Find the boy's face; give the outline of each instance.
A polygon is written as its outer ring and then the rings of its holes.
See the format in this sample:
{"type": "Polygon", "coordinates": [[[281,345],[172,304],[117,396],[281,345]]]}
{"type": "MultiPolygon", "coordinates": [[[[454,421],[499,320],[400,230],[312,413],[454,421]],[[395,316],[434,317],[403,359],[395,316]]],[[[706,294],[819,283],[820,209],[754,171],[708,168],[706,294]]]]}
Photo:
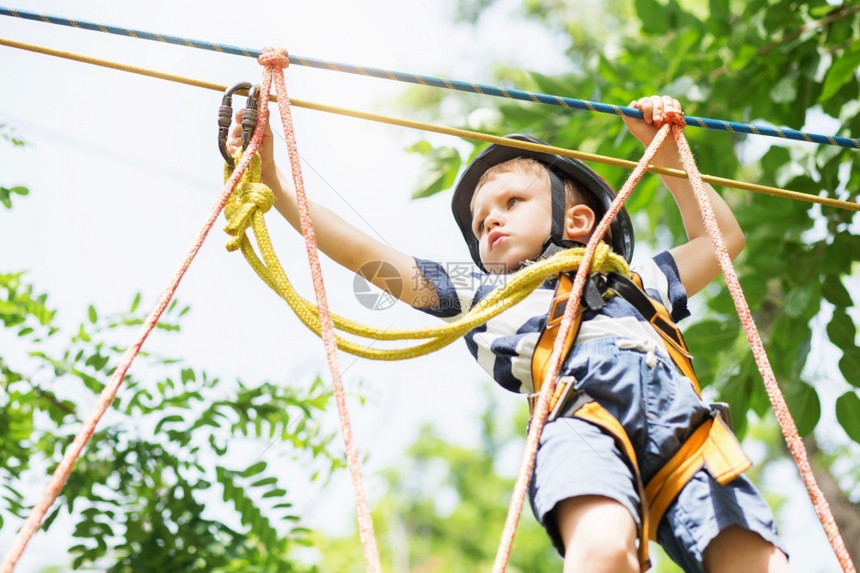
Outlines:
{"type": "Polygon", "coordinates": [[[480,257],[485,267],[494,274],[515,272],[525,260],[535,258],[541,254],[543,246],[551,231],[552,213],[549,180],[518,170],[494,174],[476,191],[472,204],[472,229],[479,242],[480,257]]]}

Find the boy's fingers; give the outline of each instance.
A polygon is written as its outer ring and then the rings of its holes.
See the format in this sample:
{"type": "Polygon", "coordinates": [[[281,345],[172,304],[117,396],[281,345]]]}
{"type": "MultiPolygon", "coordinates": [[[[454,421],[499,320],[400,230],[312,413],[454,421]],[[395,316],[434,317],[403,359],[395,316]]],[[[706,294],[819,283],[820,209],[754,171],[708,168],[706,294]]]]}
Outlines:
{"type": "Polygon", "coordinates": [[[650,98],[643,98],[639,100],[638,105],[639,109],[643,112],[643,120],[649,124],[653,122],[653,114],[654,110],[653,103],[650,98]]]}
{"type": "Polygon", "coordinates": [[[652,103],[654,110],[652,116],[654,125],[657,127],[661,126],[664,115],[664,103],[662,98],[657,97],[652,98],[652,103]]]}

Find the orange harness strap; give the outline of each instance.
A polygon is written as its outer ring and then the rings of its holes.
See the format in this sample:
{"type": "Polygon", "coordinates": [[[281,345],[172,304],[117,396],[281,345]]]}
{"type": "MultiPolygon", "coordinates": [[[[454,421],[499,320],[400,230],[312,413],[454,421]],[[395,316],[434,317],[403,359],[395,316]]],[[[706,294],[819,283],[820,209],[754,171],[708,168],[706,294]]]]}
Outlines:
{"type": "MultiPolygon", "coordinates": [[[[596,425],[614,437],[622,451],[626,455],[631,466],[636,480],[637,490],[641,500],[646,499],[646,493],[647,489],[643,484],[635,450],[625,430],[619,421],[596,401],[589,401],[579,406],[572,415],[596,425]]],[[[638,549],[639,562],[642,572],[647,571],[651,566],[649,555],[648,540],[651,536],[650,529],[650,516],[644,503],[640,503],[640,517],[641,525],[638,549]]]]}
{"type": "MultiPolygon", "coordinates": [[[[681,490],[702,467],[706,467],[713,478],[723,486],[739,476],[751,466],[751,462],[744,453],[739,443],[720,415],[718,415],[704,422],[684,443],[678,451],[655,475],[646,486],[645,492],[649,507],[649,512],[653,523],[658,524],[671,503],[681,490]]],[[[656,526],[651,537],[656,540],[656,526]]]]}
{"type": "MultiPolygon", "coordinates": [[[[534,394],[538,394],[547,369],[556,337],[570,294],[573,282],[568,273],[559,273],[558,282],[548,315],[546,324],[540,336],[534,351],[531,365],[534,394]]],[[[574,317],[565,342],[565,351],[569,350],[578,334],[581,324],[583,308],[574,317]]],[[[551,411],[555,404],[550,404],[551,411]]]]}

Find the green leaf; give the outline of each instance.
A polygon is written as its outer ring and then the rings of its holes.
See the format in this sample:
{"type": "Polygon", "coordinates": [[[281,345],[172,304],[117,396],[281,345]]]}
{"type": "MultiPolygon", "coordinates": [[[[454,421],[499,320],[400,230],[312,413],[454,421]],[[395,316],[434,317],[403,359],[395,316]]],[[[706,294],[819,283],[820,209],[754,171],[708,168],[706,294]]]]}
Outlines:
{"type": "Polygon", "coordinates": [[[164,425],[174,423],[180,422],[184,420],[183,416],[177,414],[173,414],[165,417],[160,420],[156,425],[154,431],[157,435],[164,425]]]}
{"type": "Polygon", "coordinates": [[[822,294],[826,300],[830,302],[836,306],[845,308],[853,305],[853,301],[850,294],[838,276],[825,276],[822,285],[822,294]]]}
{"type": "Polygon", "coordinates": [[[634,4],[637,14],[642,25],[642,31],[648,34],[657,35],[666,34],[669,30],[669,23],[667,15],[667,9],[655,0],[635,0],[634,4]]]}
{"type": "Polygon", "coordinates": [[[729,0],[709,0],[709,7],[710,17],[707,23],[716,35],[724,34],[730,31],[729,17],[730,18],[729,0]]]}
{"type": "Polygon", "coordinates": [[[251,484],[251,487],[261,487],[276,484],[278,480],[276,477],[266,477],[251,484]]]}
{"type": "Polygon", "coordinates": [[[837,420],[851,439],[860,444],[860,399],[855,392],[848,391],[837,399],[835,407],[837,420]]]}
{"type": "Polygon", "coordinates": [[[843,349],[853,347],[855,342],[856,332],[856,328],[853,321],[843,309],[836,309],[827,327],[827,333],[832,343],[843,349]]]}
{"type": "Polygon", "coordinates": [[[91,323],[95,324],[98,320],[98,316],[96,310],[93,305],[89,305],[88,310],[88,317],[91,323]]]}
{"type": "Polygon", "coordinates": [[[839,362],[840,371],[848,382],[856,387],[860,387],[860,348],[854,346],[843,351],[843,356],[839,362]]]}
{"type": "Polygon", "coordinates": [[[790,411],[793,416],[799,432],[802,437],[810,434],[817,424],[821,414],[821,408],[819,396],[814,388],[810,385],[802,382],[798,382],[789,386],[784,392],[785,399],[790,411]]]}
{"type": "Polygon", "coordinates": [[[416,185],[412,195],[413,199],[427,197],[448,189],[454,184],[461,165],[461,158],[456,149],[449,147],[440,147],[422,151],[425,161],[418,176],[416,185]]]}
{"type": "Polygon", "coordinates": [[[729,403],[732,411],[734,430],[739,439],[742,439],[746,429],[747,423],[747,413],[750,407],[750,403],[753,392],[753,379],[751,373],[754,369],[754,365],[750,367],[752,360],[747,358],[742,362],[740,372],[726,383],[721,390],[719,395],[719,399],[729,403]]]}
{"type": "Polygon", "coordinates": [[[243,477],[250,477],[258,474],[262,472],[267,466],[267,462],[263,461],[259,461],[242,471],[240,475],[243,477]]]}
{"type": "Polygon", "coordinates": [[[142,294],[138,291],[135,295],[130,308],[130,312],[132,312],[132,313],[136,311],[141,301],[142,294]]]}
{"type": "Polygon", "coordinates": [[[856,81],[856,74],[859,67],[860,69],[860,41],[855,40],[850,51],[848,51],[834,61],[828,70],[823,83],[822,91],[818,101],[823,102],[828,100],[838,93],[840,89],[851,81],[856,81]]]}
{"type": "MultiPolygon", "coordinates": [[[[762,170],[767,173],[775,173],[780,168],[790,162],[790,156],[789,152],[785,147],[779,146],[772,146],[761,159],[762,170]]],[[[763,218],[762,223],[769,222],[766,218],[766,213],[762,213],[763,218]]]]}

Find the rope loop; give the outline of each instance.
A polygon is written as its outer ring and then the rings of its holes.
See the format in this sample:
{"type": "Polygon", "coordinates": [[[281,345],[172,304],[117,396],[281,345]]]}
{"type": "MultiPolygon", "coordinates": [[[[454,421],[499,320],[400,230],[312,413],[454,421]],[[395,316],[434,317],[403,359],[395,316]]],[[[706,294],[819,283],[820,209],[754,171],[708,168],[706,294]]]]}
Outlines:
{"type": "Polygon", "coordinates": [[[279,48],[271,46],[264,47],[264,49],[262,54],[258,57],[258,63],[264,66],[271,67],[275,67],[282,69],[289,67],[289,63],[288,51],[283,48],[279,48]]]}

